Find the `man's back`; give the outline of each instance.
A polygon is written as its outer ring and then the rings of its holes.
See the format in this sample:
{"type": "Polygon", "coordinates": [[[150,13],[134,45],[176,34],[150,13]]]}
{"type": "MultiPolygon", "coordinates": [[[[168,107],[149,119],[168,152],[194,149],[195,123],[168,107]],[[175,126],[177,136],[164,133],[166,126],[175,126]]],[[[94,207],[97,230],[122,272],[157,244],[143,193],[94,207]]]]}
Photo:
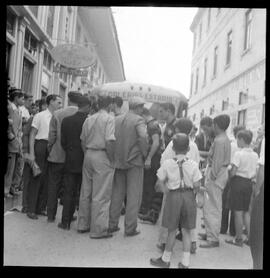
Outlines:
{"type": "Polygon", "coordinates": [[[140,129],[142,134],[145,133],[145,141],[146,143],[146,126],[142,117],[131,112],[127,113],[119,116],[115,118],[115,135],[116,139],[115,146],[115,167],[121,169],[127,169],[136,166],[142,167],[144,165],[143,158],[143,148],[147,149],[148,145],[142,142],[141,148],[139,143],[140,139],[140,129]]]}
{"type": "Polygon", "coordinates": [[[65,159],[65,153],[62,148],[60,140],[61,140],[61,125],[62,121],[65,117],[73,115],[77,110],[78,108],[74,106],[68,106],[68,107],[60,109],[54,112],[53,116],[50,123],[49,137],[48,142],[48,146],[49,150],[51,147],[51,150],[48,157],[48,161],[58,163],[64,163],[65,159]]]}

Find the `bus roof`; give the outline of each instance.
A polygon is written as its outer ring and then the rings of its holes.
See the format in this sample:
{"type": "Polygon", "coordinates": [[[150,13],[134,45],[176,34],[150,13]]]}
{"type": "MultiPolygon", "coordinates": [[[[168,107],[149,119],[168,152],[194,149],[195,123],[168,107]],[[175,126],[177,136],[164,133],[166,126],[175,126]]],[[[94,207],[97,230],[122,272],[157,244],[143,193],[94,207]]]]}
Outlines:
{"type": "Polygon", "coordinates": [[[124,101],[127,100],[131,97],[135,96],[139,96],[143,98],[148,102],[170,102],[175,104],[181,102],[187,102],[187,98],[183,94],[178,91],[166,88],[159,86],[149,84],[139,83],[125,81],[123,82],[117,82],[107,83],[94,87],[92,93],[95,94],[99,90],[100,90],[107,95],[107,94],[113,97],[118,96],[122,97],[124,101]]]}

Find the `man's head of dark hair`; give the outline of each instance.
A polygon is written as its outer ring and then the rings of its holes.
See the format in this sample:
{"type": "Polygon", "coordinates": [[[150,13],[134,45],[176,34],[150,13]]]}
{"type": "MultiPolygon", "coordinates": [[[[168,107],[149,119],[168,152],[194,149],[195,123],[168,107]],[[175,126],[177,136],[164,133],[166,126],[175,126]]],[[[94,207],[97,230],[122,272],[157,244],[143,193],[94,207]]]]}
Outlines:
{"type": "Polygon", "coordinates": [[[164,110],[168,111],[168,109],[171,113],[172,114],[174,115],[175,113],[175,106],[171,103],[161,103],[160,105],[164,110]]]}
{"type": "Polygon", "coordinates": [[[252,143],[253,133],[249,130],[240,130],[237,134],[237,138],[242,139],[243,139],[244,142],[248,145],[250,145],[251,141],[252,143]]]}
{"type": "Polygon", "coordinates": [[[47,106],[47,103],[45,99],[40,99],[35,102],[38,102],[39,111],[42,111],[42,106],[46,104],[47,106]]]}
{"type": "Polygon", "coordinates": [[[117,107],[121,108],[123,104],[123,99],[121,97],[117,96],[113,98],[113,104],[114,102],[117,106],[117,107]]]}
{"type": "Polygon", "coordinates": [[[98,99],[98,108],[100,109],[107,108],[112,102],[112,97],[108,96],[99,96],[98,99]]]}
{"type": "Polygon", "coordinates": [[[60,96],[55,94],[51,94],[47,96],[46,99],[46,103],[49,107],[51,101],[54,101],[58,98],[60,98],[60,96]]]}
{"type": "Polygon", "coordinates": [[[211,117],[205,116],[207,117],[203,117],[200,122],[200,126],[206,126],[211,127],[213,123],[213,121],[211,117]]]}
{"type": "Polygon", "coordinates": [[[189,145],[189,139],[188,135],[187,135],[183,133],[178,133],[174,135],[172,141],[173,139],[173,148],[175,152],[184,153],[186,153],[188,151],[189,145]]]}
{"type": "Polygon", "coordinates": [[[24,95],[21,89],[13,88],[9,91],[9,99],[12,103],[14,101],[17,96],[19,98],[24,97],[24,95]]]}
{"type": "Polygon", "coordinates": [[[77,100],[78,108],[82,108],[88,106],[92,105],[91,104],[91,102],[89,98],[90,97],[83,96],[81,95],[77,100]]]}
{"type": "Polygon", "coordinates": [[[177,128],[178,129],[180,133],[185,133],[183,134],[189,135],[190,132],[193,126],[193,125],[192,121],[186,118],[181,118],[177,120],[174,125],[176,129],[177,128]]]}
{"type": "Polygon", "coordinates": [[[76,91],[70,91],[68,94],[68,98],[70,102],[75,103],[77,103],[78,99],[81,95],[82,94],[76,91]]]}
{"type": "Polygon", "coordinates": [[[237,137],[237,133],[241,130],[244,130],[246,128],[242,125],[238,125],[233,128],[233,132],[235,139],[237,137]]]}
{"type": "Polygon", "coordinates": [[[229,126],[230,122],[230,118],[229,115],[225,114],[223,114],[216,116],[213,120],[214,124],[216,124],[219,128],[220,129],[224,131],[226,131],[229,126]]]}
{"type": "Polygon", "coordinates": [[[145,107],[143,107],[142,115],[146,116],[150,116],[151,114],[149,110],[150,109],[148,109],[145,107]]]}
{"type": "Polygon", "coordinates": [[[24,93],[24,100],[29,100],[27,99],[33,98],[33,95],[32,95],[28,93],[24,93]]]}

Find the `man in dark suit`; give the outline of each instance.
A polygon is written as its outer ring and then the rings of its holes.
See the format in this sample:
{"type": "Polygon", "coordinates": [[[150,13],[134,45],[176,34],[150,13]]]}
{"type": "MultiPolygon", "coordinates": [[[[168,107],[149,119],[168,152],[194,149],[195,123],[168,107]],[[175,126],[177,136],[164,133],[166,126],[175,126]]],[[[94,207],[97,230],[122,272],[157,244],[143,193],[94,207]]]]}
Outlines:
{"type": "Polygon", "coordinates": [[[74,115],[64,118],[62,122],[61,129],[61,145],[66,155],[65,165],[64,186],[63,208],[62,215],[62,221],[58,225],[59,228],[66,229],[70,230],[70,224],[72,220],[75,209],[77,193],[78,189],[81,185],[82,177],[82,167],[84,156],[83,150],[82,150],[80,137],[82,129],[82,126],[90,111],[90,100],[86,97],[82,96],[78,98],[78,111],[74,115]]]}

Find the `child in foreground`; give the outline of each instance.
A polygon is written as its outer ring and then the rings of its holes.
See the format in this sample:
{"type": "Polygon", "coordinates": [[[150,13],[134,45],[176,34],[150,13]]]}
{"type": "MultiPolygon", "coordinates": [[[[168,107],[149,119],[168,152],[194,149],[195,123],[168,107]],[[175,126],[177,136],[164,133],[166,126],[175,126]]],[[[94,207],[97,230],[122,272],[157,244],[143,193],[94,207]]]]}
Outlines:
{"type": "Polygon", "coordinates": [[[156,259],[152,258],[150,261],[151,264],[158,267],[169,268],[172,252],[175,242],[175,238],[178,226],[180,220],[181,223],[183,238],[183,257],[181,261],[178,265],[179,268],[189,268],[190,256],[191,236],[190,231],[195,228],[196,216],[197,211],[196,204],[195,195],[198,191],[203,192],[204,188],[200,186],[200,181],[202,176],[197,163],[187,158],[186,154],[189,150],[189,139],[187,135],[182,133],[179,133],[173,136],[173,149],[177,156],[173,159],[165,160],[157,172],[158,182],[164,193],[166,192],[166,196],[162,221],[162,226],[168,229],[168,235],[164,252],[162,256],[156,259]]]}

